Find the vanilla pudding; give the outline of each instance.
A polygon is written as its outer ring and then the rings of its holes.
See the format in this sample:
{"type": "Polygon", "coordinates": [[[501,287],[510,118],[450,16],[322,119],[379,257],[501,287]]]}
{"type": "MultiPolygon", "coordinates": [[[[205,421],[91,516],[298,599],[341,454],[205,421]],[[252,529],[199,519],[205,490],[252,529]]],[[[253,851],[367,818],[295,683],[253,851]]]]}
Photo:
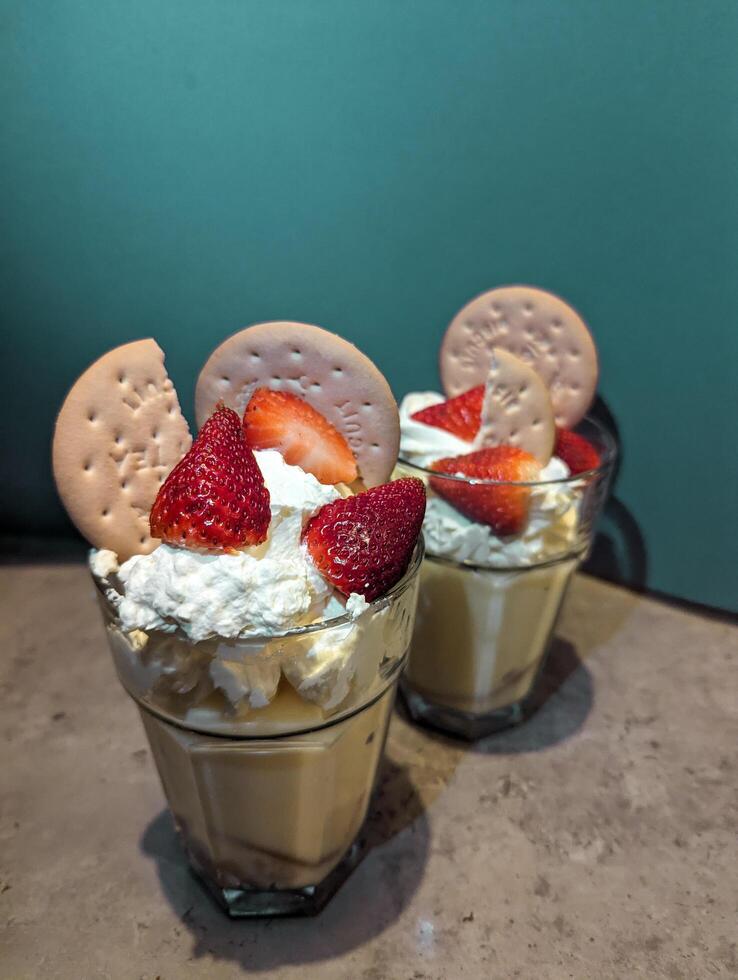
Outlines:
{"type": "MultiPolygon", "coordinates": [[[[413,716],[468,737],[477,737],[520,720],[542,664],[571,578],[589,548],[593,519],[605,494],[610,465],[607,436],[589,421],[581,429],[591,441],[603,447],[603,470],[573,478],[565,462],[555,456],[543,467],[538,480],[530,486],[528,514],[524,527],[515,536],[498,536],[491,527],[464,516],[430,487],[423,527],[427,554],[421,572],[421,589],[411,650],[403,682],[403,691],[413,716]]],[[[397,473],[419,475],[429,482],[440,478],[428,468],[439,458],[468,454],[475,446],[449,432],[413,419],[415,412],[444,401],[442,394],[427,392],[408,395],[401,404],[401,456],[397,473]]]]}
{"type": "Polygon", "coordinates": [[[406,673],[408,685],[426,701],[475,716],[508,709],[521,703],[530,691],[544,656],[572,574],[578,564],[578,559],[565,559],[551,566],[505,571],[467,566],[427,557],[421,573],[421,590],[411,654],[406,673]]]}
{"type": "Polygon", "coordinates": [[[394,698],[394,684],[376,702],[347,719],[305,733],[305,718],[288,687],[275,701],[283,726],[289,717],[303,731],[280,738],[240,740],[212,737],[168,724],[144,709],[141,714],[153,754],[176,825],[194,866],[222,889],[302,889],[323,881],[348,853],[363,823],[372,792],[394,698]]]}

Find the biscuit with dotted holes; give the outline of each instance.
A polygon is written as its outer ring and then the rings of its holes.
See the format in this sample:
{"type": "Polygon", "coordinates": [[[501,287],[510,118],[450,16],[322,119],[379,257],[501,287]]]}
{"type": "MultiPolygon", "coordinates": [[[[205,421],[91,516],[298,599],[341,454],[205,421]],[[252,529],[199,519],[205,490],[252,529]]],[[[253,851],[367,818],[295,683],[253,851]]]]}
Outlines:
{"type": "Polygon", "coordinates": [[[543,465],[550,461],[555,439],[555,423],[549,391],[541,378],[533,368],[517,357],[502,349],[494,348],[486,386],[480,429],[475,439],[475,447],[479,448],[506,444],[516,446],[530,453],[543,465]]]}
{"type": "Polygon", "coordinates": [[[533,366],[549,388],[556,425],[570,428],[584,416],[593,399],[598,377],[598,361],[594,342],[583,320],[575,310],[558,297],[543,290],[527,286],[507,286],[494,289],[475,298],[458,312],[447,329],[440,350],[440,371],[443,388],[450,398],[485,381],[493,347],[503,348],[533,366]]]}
{"type": "Polygon", "coordinates": [[[356,458],[361,477],[368,488],[389,480],[397,459],[400,437],[398,408],[387,381],[372,361],[349,342],[317,326],[293,322],[277,321],[252,325],[228,338],[210,355],[199,376],[196,387],[195,406],[198,425],[202,425],[221,399],[242,416],[253,391],[262,386],[293,393],[303,398],[333,424],[346,439],[356,458]]]}
{"type": "Polygon", "coordinates": [[[153,339],[145,339],[117,347],[94,362],[79,378],[66,397],[56,421],[52,451],[53,470],[58,493],[73,523],[93,546],[115,551],[121,562],[135,554],[148,554],[160,544],[150,536],[149,515],[161,483],[190,447],[191,437],[172,383],[164,369],[164,354],[153,339]]]}

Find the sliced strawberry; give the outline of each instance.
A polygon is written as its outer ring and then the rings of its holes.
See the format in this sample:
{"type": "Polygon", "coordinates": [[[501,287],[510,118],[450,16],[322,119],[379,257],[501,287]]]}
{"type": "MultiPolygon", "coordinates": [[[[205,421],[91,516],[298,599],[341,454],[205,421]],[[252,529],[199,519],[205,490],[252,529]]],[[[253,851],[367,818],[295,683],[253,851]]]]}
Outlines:
{"type": "Polygon", "coordinates": [[[358,476],[356,460],[344,436],[319,412],[295,394],[260,387],[253,394],[244,412],[243,427],[247,442],[254,449],[277,449],[288,464],[299,466],[325,484],[352,483],[358,476]]]}
{"type": "Polygon", "coordinates": [[[433,405],[415,412],[411,417],[415,420],[447,431],[466,441],[473,441],[480,427],[485,385],[479,385],[461,394],[437,405],[433,405]]]}
{"type": "MultiPolygon", "coordinates": [[[[471,520],[488,525],[500,536],[516,534],[523,530],[527,519],[530,493],[529,488],[504,485],[479,485],[437,477],[430,477],[430,486],[434,491],[471,520]]],[[[431,469],[440,473],[461,475],[474,479],[514,482],[533,482],[539,478],[541,466],[532,455],[517,447],[506,445],[500,445],[456,457],[441,459],[432,464],[431,469]]]]}
{"type": "Polygon", "coordinates": [[[171,472],[159,491],[150,515],[151,536],[172,544],[220,551],[258,544],[266,539],[270,518],[270,502],[269,493],[252,451],[245,441],[240,420],[235,412],[221,405],[204,424],[190,450],[171,472]]]}
{"type": "Polygon", "coordinates": [[[418,478],[403,478],[347,498],[342,498],[324,506],[306,525],[303,536],[313,561],[323,576],[345,595],[355,591],[371,601],[393,586],[406,571],[420,532],[425,511],[425,487],[418,478]]]}
{"type": "Polygon", "coordinates": [[[600,465],[600,455],[593,445],[584,437],[570,430],[557,428],[556,433],[556,439],[553,454],[563,460],[567,465],[572,475],[578,474],[595,469],[600,465]]]}

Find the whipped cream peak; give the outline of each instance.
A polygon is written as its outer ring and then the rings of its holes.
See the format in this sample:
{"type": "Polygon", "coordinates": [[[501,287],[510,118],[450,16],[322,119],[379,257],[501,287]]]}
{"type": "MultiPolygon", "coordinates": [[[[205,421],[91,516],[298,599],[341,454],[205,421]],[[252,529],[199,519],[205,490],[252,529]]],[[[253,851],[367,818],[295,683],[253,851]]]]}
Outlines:
{"type": "Polygon", "coordinates": [[[115,552],[107,549],[101,549],[97,550],[93,549],[90,553],[89,564],[92,574],[104,584],[108,584],[110,580],[119,570],[118,558],[115,552]]]}
{"type": "Polygon", "coordinates": [[[401,402],[399,410],[401,435],[400,454],[403,459],[418,466],[426,468],[439,459],[466,454],[473,450],[473,445],[443,429],[428,425],[411,417],[415,414],[425,408],[442,403],[446,400],[443,395],[435,392],[419,392],[406,395],[401,402]]]}
{"type": "Polygon", "coordinates": [[[254,455],[261,471],[270,494],[270,500],[273,516],[287,511],[299,511],[305,516],[311,516],[326,503],[338,498],[340,494],[334,486],[320,483],[314,475],[297,466],[288,464],[276,449],[255,450],[254,455]]]}

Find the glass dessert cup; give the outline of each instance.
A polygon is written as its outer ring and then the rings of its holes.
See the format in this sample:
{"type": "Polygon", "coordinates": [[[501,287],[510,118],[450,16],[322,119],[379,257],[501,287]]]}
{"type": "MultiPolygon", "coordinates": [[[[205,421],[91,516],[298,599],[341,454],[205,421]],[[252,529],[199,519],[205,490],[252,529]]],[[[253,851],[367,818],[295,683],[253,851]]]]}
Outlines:
{"type": "Polygon", "coordinates": [[[397,474],[466,482],[480,485],[521,487],[530,494],[532,516],[534,499],[544,504],[529,523],[530,548],[504,547],[484,560],[460,559],[443,554],[443,540],[426,530],[426,555],[421,572],[420,596],[411,648],[400,689],[413,719],[473,741],[526,719],[530,714],[536,680],[540,676],[571,578],[591,548],[595,522],[606,498],[616,455],[614,440],[598,422],[586,418],[575,429],[599,450],[601,462],[597,469],[559,480],[514,485],[454,476],[441,476],[401,459],[397,474]]]}
{"type": "MultiPolygon", "coordinates": [[[[400,672],[405,664],[413,625],[423,550],[421,540],[403,579],[353,621],[348,615],[274,635],[227,642],[228,657],[263,668],[274,655],[285,665],[272,701],[264,707],[235,707],[211,681],[209,667],[217,656],[218,640],[191,643],[182,633],[123,633],[115,609],[98,587],[99,598],[119,679],[138,707],[175,825],[191,865],[224,910],[233,917],[317,913],[332,896],[365,853],[361,831],[377,776],[400,672]],[[306,665],[305,653],[318,647],[339,653],[349,644],[356,670],[341,704],[329,709],[300,695],[286,678],[291,662],[306,665]]],[[[312,680],[305,674],[307,691],[312,680]]]]}

